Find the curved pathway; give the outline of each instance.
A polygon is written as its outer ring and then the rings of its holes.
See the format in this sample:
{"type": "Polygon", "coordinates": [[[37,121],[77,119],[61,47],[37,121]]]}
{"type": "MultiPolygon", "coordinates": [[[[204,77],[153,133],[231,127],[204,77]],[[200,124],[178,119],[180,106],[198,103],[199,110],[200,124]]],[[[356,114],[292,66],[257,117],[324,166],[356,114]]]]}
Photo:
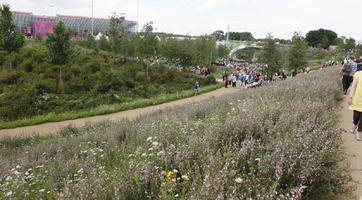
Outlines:
{"type": "Polygon", "coordinates": [[[124,119],[124,118],[133,119],[143,114],[149,113],[157,110],[164,109],[169,107],[181,105],[192,102],[196,102],[202,100],[225,95],[235,92],[239,91],[240,93],[240,88],[221,88],[211,92],[205,93],[195,97],[191,97],[162,104],[132,110],[124,111],[106,115],[102,115],[91,117],[72,120],[68,120],[59,122],[53,122],[36,125],[16,128],[12,129],[4,129],[0,130],[0,139],[8,137],[12,137],[31,136],[36,134],[43,135],[49,135],[58,132],[61,128],[69,125],[73,125],[77,127],[83,126],[87,123],[94,123],[107,120],[111,120],[114,121],[124,119]]]}
{"type": "Polygon", "coordinates": [[[342,147],[344,152],[347,154],[348,163],[352,166],[352,175],[351,173],[353,179],[358,182],[357,187],[355,191],[353,191],[352,197],[338,197],[337,200],[362,200],[362,145],[362,141],[356,141],[353,134],[348,131],[353,127],[352,118],[353,120],[353,111],[349,110],[347,105],[348,95],[346,95],[345,99],[342,104],[342,108],[340,112],[340,119],[341,117],[340,127],[343,131],[342,135],[343,143],[342,147]]]}

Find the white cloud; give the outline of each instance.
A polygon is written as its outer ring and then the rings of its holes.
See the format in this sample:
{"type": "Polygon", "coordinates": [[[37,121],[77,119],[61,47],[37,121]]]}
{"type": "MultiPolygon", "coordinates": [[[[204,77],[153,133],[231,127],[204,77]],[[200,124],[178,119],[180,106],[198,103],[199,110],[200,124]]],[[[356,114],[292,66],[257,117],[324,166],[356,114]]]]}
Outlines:
{"type": "Polygon", "coordinates": [[[221,6],[222,6],[228,3],[230,1],[226,0],[205,0],[200,3],[199,4],[196,8],[198,11],[214,11],[221,6]]]}

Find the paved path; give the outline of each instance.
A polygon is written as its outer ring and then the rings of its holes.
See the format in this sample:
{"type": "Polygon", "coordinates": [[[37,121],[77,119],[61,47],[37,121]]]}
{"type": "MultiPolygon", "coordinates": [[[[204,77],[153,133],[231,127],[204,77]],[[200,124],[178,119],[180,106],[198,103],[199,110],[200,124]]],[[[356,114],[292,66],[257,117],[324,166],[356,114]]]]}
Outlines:
{"type": "Polygon", "coordinates": [[[240,88],[221,88],[214,91],[202,94],[196,97],[192,97],[170,102],[158,105],[152,106],[131,110],[110,114],[72,120],[57,122],[46,123],[38,125],[22,127],[11,129],[6,129],[0,130],[0,139],[7,137],[30,136],[36,134],[43,135],[47,135],[55,133],[65,126],[72,125],[79,127],[83,126],[89,122],[93,123],[102,121],[106,120],[110,120],[114,121],[124,119],[124,118],[133,119],[143,114],[152,112],[157,110],[164,109],[169,107],[181,105],[192,102],[196,102],[202,100],[225,95],[236,92],[240,92],[240,88]]]}
{"type": "Polygon", "coordinates": [[[352,165],[353,170],[352,175],[353,179],[359,182],[357,189],[353,192],[352,197],[340,197],[336,199],[341,200],[362,200],[362,145],[362,141],[356,141],[353,134],[348,131],[353,127],[352,118],[353,120],[353,112],[348,109],[347,100],[348,94],[342,104],[343,107],[340,114],[341,120],[340,127],[344,130],[342,134],[343,144],[343,149],[345,153],[347,153],[349,163],[352,165]]]}

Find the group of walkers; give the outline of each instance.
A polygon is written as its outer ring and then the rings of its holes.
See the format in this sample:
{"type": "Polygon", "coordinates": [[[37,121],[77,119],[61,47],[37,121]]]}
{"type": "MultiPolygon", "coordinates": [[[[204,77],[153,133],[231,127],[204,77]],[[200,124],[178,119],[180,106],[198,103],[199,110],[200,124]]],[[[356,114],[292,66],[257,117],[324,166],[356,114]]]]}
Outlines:
{"type": "Polygon", "coordinates": [[[362,56],[358,59],[351,57],[347,56],[342,62],[340,66],[340,73],[342,77],[342,81],[343,89],[344,94],[347,95],[347,91],[352,83],[347,102],[349,106],[349,109],[353,111],[353,128],[349,131],[354,134],[357,141],[361,141],[362,123],[362,56]]]}
{"type": "MultiPolygon", "coordinates": [[[[263,65],[237,62],[227,61],[219,61],[219,64],[225,64],[227,68],[237,72],[233,73],[229,76],[225,70],[222,72],[223,82],[225,82],[225,89],[230,85],[232,87],[236,87],[236,83],[239,82],[240,86],[244,86],[246,88],[250,87],[259,86],[266,82],[270,82],[282,80],[287,79],[287,77],[293,77],[297,75],[297,70],[293,69],[288,71],[284,70],[268,75],[262,74],[259,72],[263,69],[263,65]]],[[[310,73],[310,66],[307,67],[300,70],[301,73],[310,73]]]]}

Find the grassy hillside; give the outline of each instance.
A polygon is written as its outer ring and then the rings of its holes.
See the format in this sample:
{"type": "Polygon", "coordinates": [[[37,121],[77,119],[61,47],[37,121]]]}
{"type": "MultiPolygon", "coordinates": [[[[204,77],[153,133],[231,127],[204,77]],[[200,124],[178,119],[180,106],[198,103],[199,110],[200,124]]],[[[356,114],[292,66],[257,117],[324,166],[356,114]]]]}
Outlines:
{"type": "Polygon", "coordinates": [[[0,121],[12,121],[50,113],[62,113],[68,111],[74,111],[94,108],[100,105],[131,102],[136,99],[153,97],[158,95],[174,93],[193,88],[195,80],[199,80],[201,86],[215,84],[213,76],[205,77],[201,77],[193,74],[185,70],[176,69],[175,67],[169,67],[165,64],[157,64],[156,62],[116,55],[109,52],[84,48],[78,45],[74,45],[74,52],[68,64],[62,66],[62,84],[59,83],[60,72],[60,66],[54,65],[49,63],[47,57],[46,48],[42,43],[36,42],[31,42],[15,55],[15,69],[9,69],[8,64],[7,56],[4,52],[0,53],[0,121]],[[146,62],[149,62],[148,72],[146,62]]]}

